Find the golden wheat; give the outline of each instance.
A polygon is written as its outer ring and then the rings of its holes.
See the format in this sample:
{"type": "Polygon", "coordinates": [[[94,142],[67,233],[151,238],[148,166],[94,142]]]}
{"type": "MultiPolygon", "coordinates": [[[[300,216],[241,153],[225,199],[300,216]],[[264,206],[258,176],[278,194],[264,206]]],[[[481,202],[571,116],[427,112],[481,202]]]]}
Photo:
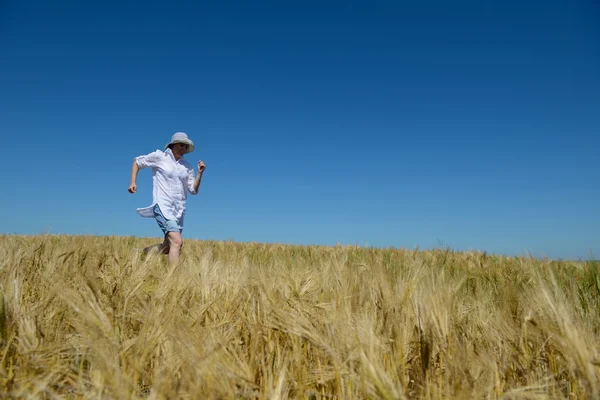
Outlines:
{"type": "Polygon", "coordinates": [[[331,398],[436,399],[599,398],[600,277],[597,264],[590,262],[561,262],[439,250],[427,251],[349,247],[289,246],[252,243],[186,241],[180,264],[171,267],[162,256],[143,257],[136,249],[153,243],[149,238],[42,236],[0,236],[0,391],[13,398],[137,399],[220,398],[331,398]]]}

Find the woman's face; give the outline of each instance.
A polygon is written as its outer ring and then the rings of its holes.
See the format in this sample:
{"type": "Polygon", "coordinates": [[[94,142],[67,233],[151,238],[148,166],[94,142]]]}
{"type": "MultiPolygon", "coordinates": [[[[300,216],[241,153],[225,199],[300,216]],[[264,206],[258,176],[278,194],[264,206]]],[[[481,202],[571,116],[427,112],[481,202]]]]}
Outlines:
{"type": "Polygon", "coordinates": [[[172,151],[174,155],[176,160],[177,160],[183,156],[188,150],[189,149],[189,145],[184,143],[175,143],[172,148],[172,151]]]}

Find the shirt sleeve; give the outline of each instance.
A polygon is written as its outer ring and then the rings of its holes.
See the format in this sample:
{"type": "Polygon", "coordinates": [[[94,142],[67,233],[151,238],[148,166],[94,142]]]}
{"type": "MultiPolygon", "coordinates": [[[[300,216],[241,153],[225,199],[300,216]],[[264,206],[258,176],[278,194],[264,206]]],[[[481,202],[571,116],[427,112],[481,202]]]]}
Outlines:
{"type": "Polygon", "coordinates": [[[194,169],[188,163],[187,167],[188,171],[187,184],[188,191],[192,194],[196,194],[197,192],[194,188],[194,179],[195,181],[194,169]]]}
{"type": "Polygon", "coordinates": [[[142,169],[149,167],[154,167],[158,166],[160,159],[164,152],[157,150],[149,154],[136,157],[135,160],[139,168],[142,169]]]}

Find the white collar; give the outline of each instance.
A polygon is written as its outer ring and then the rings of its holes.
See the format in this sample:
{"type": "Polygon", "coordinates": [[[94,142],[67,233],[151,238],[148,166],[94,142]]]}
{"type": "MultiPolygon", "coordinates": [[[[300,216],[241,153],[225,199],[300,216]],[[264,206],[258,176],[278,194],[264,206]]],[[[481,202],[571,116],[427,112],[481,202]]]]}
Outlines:
{"type": "Polygon", "coordinates": [[[184,158],[184,156],[182,156],[179,160],[175,159],[175,157],[173,153],[171,148],[166,148],[168,149],[164,152],[169,155],[170,155],[175,162],[179,162],[183,160],[184,158]]]}

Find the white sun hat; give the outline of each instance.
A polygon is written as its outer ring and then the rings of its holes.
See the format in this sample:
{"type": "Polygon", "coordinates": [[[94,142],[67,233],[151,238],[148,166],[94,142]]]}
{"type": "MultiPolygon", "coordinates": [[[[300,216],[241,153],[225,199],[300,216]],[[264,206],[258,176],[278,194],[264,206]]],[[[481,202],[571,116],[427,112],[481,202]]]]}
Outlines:
{"type": "Polygon", "coordinates": [[[166,145],[165,144],[165,149],[166,149],[171,145],[177,143],[181,143],[188,144],[189,146],[188,151],[187,149],[186,154],[194,151],[194,145],[193,141],[189,139],[186,133],[182,132],[176,132],[172,137],[171,141],[166,145]]]}

